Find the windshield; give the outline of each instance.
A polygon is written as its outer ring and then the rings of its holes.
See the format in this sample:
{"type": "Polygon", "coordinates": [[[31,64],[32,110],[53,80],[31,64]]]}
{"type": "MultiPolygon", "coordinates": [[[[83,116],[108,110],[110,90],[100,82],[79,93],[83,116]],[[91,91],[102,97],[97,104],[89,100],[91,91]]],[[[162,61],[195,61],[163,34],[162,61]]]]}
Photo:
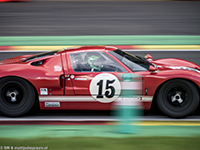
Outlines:
{"type": "Polygon", "coordinates": [[[148,70],[150,65],[152,64],[150,63],[145,59],[141,57],[132,55],[126,52],[122,51],[118,49],[114,51],[110,51],[109,53],[111,54],[119,60],[125,65],[132,71],[134,72],[139,71],[144,71],[148,70]]]}
{"type": "Polygon", "coordinates": [[[53,51],[40,53],[30,57],[23,61],[25,62],[29,61],[43,57],[53,55],[54,55],[60,50],[55,50],[53,51]]]}

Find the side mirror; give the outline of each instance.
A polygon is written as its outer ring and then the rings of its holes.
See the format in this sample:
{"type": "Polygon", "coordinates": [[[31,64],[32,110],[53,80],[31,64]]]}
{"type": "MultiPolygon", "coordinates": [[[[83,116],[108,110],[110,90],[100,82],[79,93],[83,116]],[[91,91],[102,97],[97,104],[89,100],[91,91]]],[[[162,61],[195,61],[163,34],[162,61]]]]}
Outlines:
{"type": "Polygon", "coordinates": [[[154,58],[149,54],[145,54],[144,58],[148,60],[152,60],[154,58]]]}
{"type": "Polygon", "coordinates": [[[158,69],[150,65],[149,67],[149,71],[153,73],[156,73],[158,69]]]}

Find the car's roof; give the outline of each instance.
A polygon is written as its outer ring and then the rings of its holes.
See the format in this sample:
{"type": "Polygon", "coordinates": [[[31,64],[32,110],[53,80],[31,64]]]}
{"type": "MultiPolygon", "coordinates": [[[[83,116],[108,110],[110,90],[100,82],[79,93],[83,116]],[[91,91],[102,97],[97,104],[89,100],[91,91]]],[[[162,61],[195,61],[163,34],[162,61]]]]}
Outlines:
{"type": "Polygon", "coordinates": [[[110,46],[82,46],[78,47],[73,47],[65,49],[60,50],[56,53],[62,53],[70,51],[70,52],[77,51],[82,51],[86,50],[87,52],[87,50],[98,51],[102,51],[106,50],[111,51],[117,50],[118,48],[110,46]]]}

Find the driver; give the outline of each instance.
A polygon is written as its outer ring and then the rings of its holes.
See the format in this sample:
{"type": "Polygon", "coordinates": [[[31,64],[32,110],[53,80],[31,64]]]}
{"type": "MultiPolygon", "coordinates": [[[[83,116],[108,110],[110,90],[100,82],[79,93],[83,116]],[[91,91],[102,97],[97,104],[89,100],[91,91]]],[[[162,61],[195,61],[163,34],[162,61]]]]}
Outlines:
{"type": "Polygon", "coordinates": [[[104,66],[100,63],[102,63],[100,60],[100,58],[103,56],[97,56],[93,55],[89,57],[88,57],[87,61],[89,65],[92,69],[91,71],[98,70],[96,71],[101,71],[101,68],[104,66]]]}

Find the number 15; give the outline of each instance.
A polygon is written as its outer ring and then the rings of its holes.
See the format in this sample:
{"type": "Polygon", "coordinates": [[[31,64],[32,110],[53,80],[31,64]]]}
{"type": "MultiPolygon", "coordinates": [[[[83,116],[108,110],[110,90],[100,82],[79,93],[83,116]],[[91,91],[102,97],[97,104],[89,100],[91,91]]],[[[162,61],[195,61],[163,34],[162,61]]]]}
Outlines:
{"type": "MultiPolygon", "coordinates": [[[[105,96],[108,98],[112,98],[115,94],[115,89],[112,85],[108,85],[114,83],[115,82],[115,78],[114,80],[106,80],[106,87],[105,96]],[[111,91],[110,93],[108,89],[112,90],[111,91]]],[[[99,87],[97,98],[103,98],[102,92],[103,84],[103,80],[100,80],[97,84],[99,87]]]]}

